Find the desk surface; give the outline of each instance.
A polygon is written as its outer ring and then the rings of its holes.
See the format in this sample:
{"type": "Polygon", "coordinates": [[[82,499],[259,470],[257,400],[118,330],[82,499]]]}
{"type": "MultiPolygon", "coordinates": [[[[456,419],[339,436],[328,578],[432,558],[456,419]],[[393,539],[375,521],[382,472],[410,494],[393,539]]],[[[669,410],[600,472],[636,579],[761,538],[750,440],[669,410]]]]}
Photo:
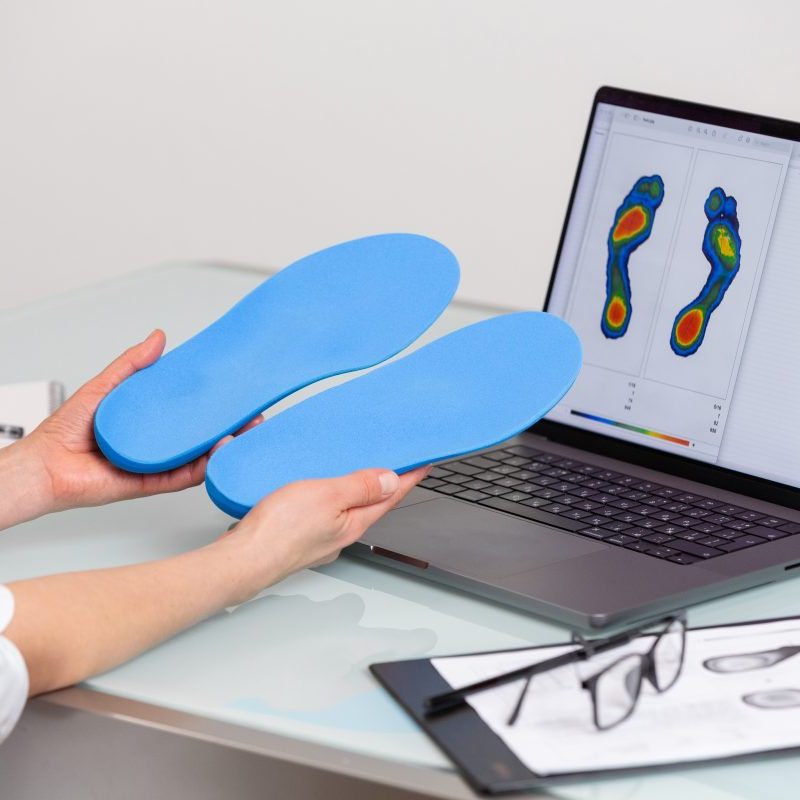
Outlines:
{"type": "MultiPolygon", "coordinates": [[[[52,696],[53,701],[131,717],[216,738],[232,746],[284,748],[296,759],[326,753],[343,769],[364,770],[420,788],[430,784],[439,796],[468,797],[460,782],[436,780],[451,773],[449,763],[376,684],[366,670],[371,662],[563,641],[568,633],[562,628],[505,607],[345,557],[333,565],[293,576],[250,603],[220,614],[141,657],[74,690],[52,696]]],[[[205,264],[178,264],[159,267],[8,313],[0,321],[0,382],[53,378],[62,380],[70,393],[125,348],[159,325],[166,330],[170,347],[193,334],[264,279],[263,273],[236,267],[205,264]]],[[[25,524],[0,536],[0,582],[57,571],[110,566],[163,557],[204,544],[223,531],[231,521],[211,504],[202,487],[181,494],[128,502],[109,507],[72,511],[25,524]]],[[[761,796],[774,798],[794,796],[791,779],[800,766],[799,758],[782,759],[561,786],[554,793],[560,797],[674,798],[676,794],[713,800],[761,796]]],[[[749,591],[692,609],[690,623],[707,624],[800,613],[800,588],[796,581],[749,591]]],[[[423,341],[491,314],[492,310],[454,303],[423,341]]],[[[338,381],[323,381],[274,409],[338,381]]]]}

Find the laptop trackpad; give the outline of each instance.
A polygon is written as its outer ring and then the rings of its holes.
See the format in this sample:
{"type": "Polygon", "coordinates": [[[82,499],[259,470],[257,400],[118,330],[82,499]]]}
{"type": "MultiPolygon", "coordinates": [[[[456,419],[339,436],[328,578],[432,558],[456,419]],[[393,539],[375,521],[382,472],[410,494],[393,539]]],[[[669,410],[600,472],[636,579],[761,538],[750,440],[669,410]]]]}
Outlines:
{"type": "Polygon", "coordinates": [[[365,544],[378,546],[428,562],[433,566],[468,576],[482,578],[498,578],[607,549],[605,545],[477,506],[443,498],[395,509],[369,530],[363,540],[365,544]]]}

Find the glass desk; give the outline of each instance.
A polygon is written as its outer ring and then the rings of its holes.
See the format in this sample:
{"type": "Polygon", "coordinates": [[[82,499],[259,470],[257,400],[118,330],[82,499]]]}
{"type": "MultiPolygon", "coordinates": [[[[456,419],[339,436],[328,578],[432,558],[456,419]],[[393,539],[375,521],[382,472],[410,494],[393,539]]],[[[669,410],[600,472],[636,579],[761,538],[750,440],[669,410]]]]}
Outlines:
{"type": "MultiPolygon", "coordinates": [[[[222,613],[131,662],[75,688],[31,702],[19,728],[0,752],[0,774],[9,797],[41,797],[46,786],[59,786],[59,798],[91,796],[90,787],[110,797],[173,796],[178,785],[192,798],[219,796],[223,788],[230,797],[279,796],[265,791],[264,780],[298,796],[359,797],[469,797],[473,796],[440,753],[369,676],[367,664],[378,661],[566,641],[567,630],[494,603],[344,557],[333,565],[295,575],[247,604],[222,613]]],[[[165,265],[7,313],[0,320],[0,383],[49,378],[64,381],[69,394],[122,351],[158,326],[166,330],[170,347],[196,332],[265,278],[263,272],[231,265],[190,263],[165,265]]],[[[183,493],[64,513],[22,525],[0,535],[0,581],[59,571],[111,566],[163,557],[204,544],[221,533],[231,521],[211,504],[202,487],[183,493]]],[[[701,797],[708,800],[796,796],[791,777],[800,767],[800,759],[792,757],[558,786],[547,793],[560,798],[648,798],[701,797]]],[[[692,609],[690,624],[708,624],[800,613],[800,584],[792,581],[756,589],[692,609]]],[[[421,342],[489,315],[496,310],[455,302],[421,342]]],[[[343,379],[334,377],[278,404],[273,411],[343,379]]]]}

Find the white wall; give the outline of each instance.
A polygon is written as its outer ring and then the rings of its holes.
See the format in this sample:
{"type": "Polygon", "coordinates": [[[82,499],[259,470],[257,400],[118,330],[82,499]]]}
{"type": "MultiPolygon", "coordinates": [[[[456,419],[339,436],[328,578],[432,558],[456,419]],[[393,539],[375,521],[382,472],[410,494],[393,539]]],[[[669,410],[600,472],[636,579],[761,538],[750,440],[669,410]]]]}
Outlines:
{"type": "Polygon", "coordinates": [[[606,83],[800,119],[800,20],[791,0],[632,2],[625,0],[551,3],[482,0],[217,0],[69,0],[0,0],[0,309],[164,260],[197,257],[280,265],[328,243],[382,230],[412,230],[438,237],[456,251],[463,265],[462,296],[511,306],[538,306],[543,298],[590,101],[596,86],[606,83]]]}

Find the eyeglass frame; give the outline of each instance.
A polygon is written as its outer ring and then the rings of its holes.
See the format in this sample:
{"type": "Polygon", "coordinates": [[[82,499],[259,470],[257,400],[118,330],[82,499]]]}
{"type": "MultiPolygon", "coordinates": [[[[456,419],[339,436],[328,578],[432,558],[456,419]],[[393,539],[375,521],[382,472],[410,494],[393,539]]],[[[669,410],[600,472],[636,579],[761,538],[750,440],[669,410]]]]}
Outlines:
{"type": "Polygon", "coordinates": [[[520,668],[427,698],[424,703],[424,716],[439,715],[466,703],[466,698],[470,695],[525,678],[526,683],[508,723],[510,727],[516,722],[532,678],[538,675],[568,664],[588,660],[598,653],[621,647],[644,635],[652,628],[664,626],[646,654],[627,654],[580,683],[582,688],[590,692],[593,710],[593,720],[598,730],[603,731],[614,727],[630,717],[634,711],[640,695],[647,665],[648,679],[659,694],[663,693],[674,686],[682,672],[685,657],[686,623],[686,611],[680,610],[666,617],[646,623],[634,629],[603,639],[588,640],[573,632],[573,642],[581,646],[575,649],[550,659],[520,668]],[[636,655],[648,661],[642,667],[636,695],[628,713],[610,726],[601,726],[597,717],[597,703],[596,688],[599,678],[606,672],[631,655],[636,655]],[[659,689],[655,680],[649,677],[655,675],[654,651],[662,637],[676,620],[681,623],[681,659],[675,677],[667,687],[659,689]]]}

